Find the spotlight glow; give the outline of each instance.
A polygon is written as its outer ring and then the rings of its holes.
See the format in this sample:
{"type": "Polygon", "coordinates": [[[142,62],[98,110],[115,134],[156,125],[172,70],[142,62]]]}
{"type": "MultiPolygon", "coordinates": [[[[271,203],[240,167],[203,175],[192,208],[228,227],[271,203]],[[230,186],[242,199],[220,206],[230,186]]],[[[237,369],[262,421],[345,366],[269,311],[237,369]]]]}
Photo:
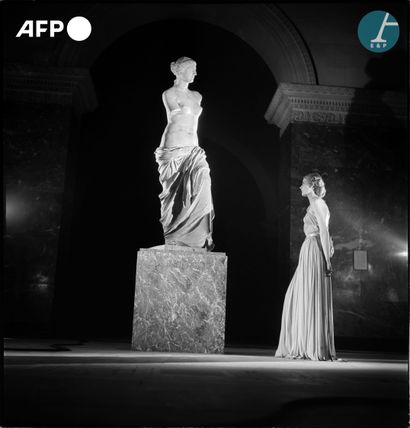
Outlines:
{"type": "Polygon", "coordinates": [[[13,194],[8,194],[6,197],[6,222],[8,225],[14,223],[12,224],[17,224],[24,221],[27,216],[29,209],[27,202],[23,199],[21,195],[13,194]]]}
{"type": "Polygon", "coordinates": [[[17,204],[13,201],[9,199],[7,199],[6,202],[6,219],[8,220],[12,219],[16,217],[18,212],[18,208],[17,204]]]}
{"type": "Polygon", "coordinates": [[[408,251],[404,251],[396,253],[396,255],[400,257],[407,258],[408,256],[408,251]]]}

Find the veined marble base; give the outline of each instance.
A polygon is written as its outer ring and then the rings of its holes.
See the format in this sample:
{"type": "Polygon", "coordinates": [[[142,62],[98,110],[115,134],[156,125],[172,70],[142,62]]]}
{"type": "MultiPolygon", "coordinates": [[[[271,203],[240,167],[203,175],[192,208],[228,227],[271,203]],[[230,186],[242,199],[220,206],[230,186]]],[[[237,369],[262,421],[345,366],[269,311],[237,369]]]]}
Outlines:
{"type": "Polygon", "coordinates": [[[141,249],[137,256],[136,287],[135,293],[132,344],[132,349],[140,351],[188,352],[196,353],[222,353],[224,349],[226,295],[227,259],[226,253],[210,252],[199,249],[194,251],[188,247],[177,247],[165,245],[148,249],[141,249]]]}

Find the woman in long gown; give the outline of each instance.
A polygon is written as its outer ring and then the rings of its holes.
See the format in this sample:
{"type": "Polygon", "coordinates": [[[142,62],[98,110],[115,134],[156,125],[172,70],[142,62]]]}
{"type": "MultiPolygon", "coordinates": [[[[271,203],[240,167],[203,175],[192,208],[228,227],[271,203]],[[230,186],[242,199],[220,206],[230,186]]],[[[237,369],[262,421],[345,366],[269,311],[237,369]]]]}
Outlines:
{"type": "Polygon", "coordinates": [[[165,244],[172,245],[186,246],[196,248],[205,248],[210,251],[214,246],[212,238],[212,222],[214,217],[213,200],[212,202],[210,172],[205,153],[203,149],[199,147],[197,133],[198,119],[202,111],[201,103],[202,97],[199,93],[188,89],[188,85],[193,82],[196,75],[196,62],[188,57],[182,57],[171,63],[171,70],[176,77],[173,86],[165,91],[162,96],[167,116],[167,125],[163,133],[160,145],[155,152],[162,192],[159,196],[161,203],[161,221],[164,233],[165,244]]]}
{"type": "Polygon", "coordinates": [[[283,308],[281,329],[279,343],[275,357],[296,358],[316,360],[336,360],[334,341],[332,293],[330,257],[334,254],[328,228],[330,215],[329,210],[323,198],[326,192],[324,182],[321,176],[314,172],[304,177],[300,189],[303,197],[307,197],[310,203],[304,218],[304,232],[306,236],[301,248],[297,267],[286,294],[283,308]]]}

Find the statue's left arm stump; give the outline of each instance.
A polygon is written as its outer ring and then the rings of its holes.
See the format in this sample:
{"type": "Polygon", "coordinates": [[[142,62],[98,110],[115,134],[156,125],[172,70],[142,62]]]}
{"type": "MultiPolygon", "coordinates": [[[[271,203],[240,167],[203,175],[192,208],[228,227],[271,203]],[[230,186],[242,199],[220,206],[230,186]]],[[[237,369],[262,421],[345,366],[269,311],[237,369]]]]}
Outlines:
{"type": "Polygon", "coordinates": [[[224,349],[227,269],[227,256],[223,253],[204,252],[187,250],[151,249],[141,249],[137,256],[137,266],[132,341],[132,349],[140,351],[155,351],[205,353],[222,353],[224,349]]]}

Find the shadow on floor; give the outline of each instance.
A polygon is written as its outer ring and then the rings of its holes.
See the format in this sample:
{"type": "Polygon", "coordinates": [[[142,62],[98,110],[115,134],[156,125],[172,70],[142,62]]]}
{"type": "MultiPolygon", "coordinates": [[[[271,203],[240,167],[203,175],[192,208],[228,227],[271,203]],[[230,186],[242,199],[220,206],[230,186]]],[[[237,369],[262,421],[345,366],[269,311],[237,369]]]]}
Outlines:
{"type": "Polygon", "coordinates": [[[275,424],[279,426],[287,426],[305,428],[327,428],[331,426],[334,428],[361,428],[369,425],[369,415],[371,415],[372,423],[372,427],[389,428],[403,428],[407,426],[408,418],[408,403],[404,400],[382,398],[384,399],[357,397],[317,397],[298,400],[286,404],[277,412],[265,422],[275,424]]]}

